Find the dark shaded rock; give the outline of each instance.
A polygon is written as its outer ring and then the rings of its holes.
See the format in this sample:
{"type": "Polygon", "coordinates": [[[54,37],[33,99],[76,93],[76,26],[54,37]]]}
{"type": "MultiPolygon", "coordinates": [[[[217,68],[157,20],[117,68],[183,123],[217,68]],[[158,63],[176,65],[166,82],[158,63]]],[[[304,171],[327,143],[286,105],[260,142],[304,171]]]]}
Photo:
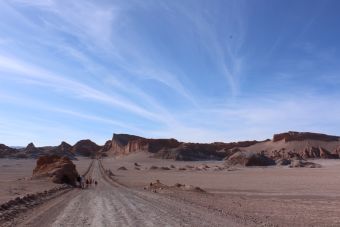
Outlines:
{"type": "Polygon", "coordinates": [[[88,140],[81,140],[76,143],[72,148],[72,151],[74,154],[89,157],[95,157],[101,148],[102,147],[98,145],[90,140],[86,139],[88,140]]]}
{"type": "Polygon", "coordinates": [[[291,164],[291,160],[287,159],[279,159],[275,161],[276,165],[280,166],[284,166],[289,165],[291,164]]]}
{"type": "Polygon", "coordinates": [[[292,160],[290,166],[288,167],[293,168],[299,168],[303,167],[310,168],[319,168],[323,167],[319,164],[313,163],[314,162],[309,162],[302,160],[294,159],[296,160],[292,160]]]}
{"type": "Polygon", "coordinates": [[[275,165],[275,161],[272,159],[265,156],[264,155],[251,152],[248,152],[243,151],[235,153],[226,160],[226,164],[229,165],[234,166],[232,165],[251,166],[266,166],[275,165]]]}
{"type": "Polygon", "coordinates": [[[76,181],[76,179],[79,175],[74,164],[73,163],[69,158],[54,155],[50,156],[46,156],[40,157],[37,161],[36,167],[33,171],[33,178],[49,177],[54,183],[64,183],[72,185],[75,185],[76,181]]]}

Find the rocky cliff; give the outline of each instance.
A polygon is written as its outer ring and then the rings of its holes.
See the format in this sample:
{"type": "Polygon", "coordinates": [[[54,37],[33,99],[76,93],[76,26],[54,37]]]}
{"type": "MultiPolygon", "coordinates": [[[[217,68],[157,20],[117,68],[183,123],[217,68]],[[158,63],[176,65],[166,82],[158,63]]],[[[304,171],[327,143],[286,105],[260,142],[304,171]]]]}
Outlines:
{"type": "Polygon", "coordinates": [[[285,133],[275,134],[272,140],[265,141],[245,148],[249,151],[251,151],[264,154],[275,159],[284,158],[291,158],[296,157],[305,159],[316,158],[321,158],[330,159],[339,158],[340,152],[340,141],[338,136],[335,136],[323,134],[306,132],[287,132],[285,133]]]}
{"type": "Polygon", "coordinates": [[[329,141],[327,142],[335,141],[339,141],[340,137],[317,133],[305,132],[299,132],[289,131],[289,132],[277,134],[274,134],[273,138],[273,142],[277,142],[278,141],[283,140],[287,142],[292,141],[314,140],[323,141],[329,141]]]}
{"type": "Polygon", "coordinates": [[[100,146],[90,140],[81,140],[72,146],[63,141],[59,146],[36,147],[33,143],[28,144],[26,148],[16,149],[5,146],[7,145],[0,144],[0,158],[38,158],[45,155],[53,155],[64,156],[73,159],[79,156],[94,157],[98,155],[104,156],[119,156],[126,155],[137,152],[146,152],[155,157],[159,158],[181,160],[221,160],[229,157],[237,152],[243,151],[254,152],[275,159],[284,159],[296,157],[307,159],[312,158],[340,158],[340,137],[317,133],[305,132],[290,132],[275,134],[271,140],[261,141],[246,141],[227,143],[218,142],[212,143],[187,143],[178,141],[175,139],[156,139],[144,138],[139,136],[124,134],[113,134],[112,139],[107,141],[104,146],[100,146]]]}
{"type": "Polygon", "coordinates": [[[243,147],[252,145],[258,142],[256,141],[248,141],[232,143],[213,143],[209,144],[197,143],[188,143],[180,142],[175,139],[150,139],[132,135],[122,134],[114,134],[111,140],[106,143],[102,152],[106,155],[127,155],[131,153],[140,152],[147,152],[155,157],[168,159],[183,160],[222,160],[228,154],[228,150],[237,147],[243,147]]]}

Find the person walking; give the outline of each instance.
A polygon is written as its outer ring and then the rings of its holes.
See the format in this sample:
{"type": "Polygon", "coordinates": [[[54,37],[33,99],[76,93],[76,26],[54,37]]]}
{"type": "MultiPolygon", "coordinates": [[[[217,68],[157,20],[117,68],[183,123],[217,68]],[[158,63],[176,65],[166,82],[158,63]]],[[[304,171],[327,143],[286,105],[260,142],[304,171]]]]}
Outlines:
{"type": "Polygon", "coordinates": [[[84,184],[84,177],[82,176],[81,175],[80,180],[81,189],[84,189],[85,185],[84,184]]]}
{"type": "Polygon", "coordinates": [[[77,185],[80,189],[81,187],[81,177],[78,175],[76,179],[77,183],[77,185]]]}

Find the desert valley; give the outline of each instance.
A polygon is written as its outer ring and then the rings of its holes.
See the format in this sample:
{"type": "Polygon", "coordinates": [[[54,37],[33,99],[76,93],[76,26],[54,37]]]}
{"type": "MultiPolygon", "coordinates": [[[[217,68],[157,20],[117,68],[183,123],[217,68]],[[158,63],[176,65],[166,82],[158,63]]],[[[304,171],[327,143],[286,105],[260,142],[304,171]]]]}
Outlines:
{"type": "Polygon", "coordinates": [[[79,141],[73,146],[63,142],[57,147],[35,147],[32,142],[25,148],[12,148],[2,144],[0,151],[0,226],[232,226],[340,226],[340,201],[339,197],[340,179],[340,137],[315,133],[289,132],[274,135],[271,139],[263,141],[246,141],[230,143],[222,143],[218,142],[209,144],[180,142],[174,139],[150,139],[124,134],[116,134],[102,146],[88,140],[79,141]],[[80,189],[77,185],[77,175],[87,178],[92,178],[98,182],[97,186],[92,185],[85,189],[80,189]]]}

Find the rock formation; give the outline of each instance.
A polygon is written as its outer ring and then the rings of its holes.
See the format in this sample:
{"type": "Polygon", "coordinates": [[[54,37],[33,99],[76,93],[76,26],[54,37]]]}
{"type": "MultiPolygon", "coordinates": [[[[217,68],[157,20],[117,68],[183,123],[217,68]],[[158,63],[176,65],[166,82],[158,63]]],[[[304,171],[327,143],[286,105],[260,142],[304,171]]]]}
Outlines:
{"type": "Polygon", "coordinates": [[[221,160],[226,159],[238,152],[242,152],[246,151],[260,154],[267,157],[275,160],[282,159],[290,159],[297,158],[301,159],[326,158],[339,158],[340,152],[340,137],[317,133],[303,132],[290,132],[275,134],[271,140],[260,141],[246,141],[226,143],[221,142],[209,143],[187,143],[178,141],[175,139],[151,139],[133,135],[123,134],[113,134],[112,139],[107,141],[104,146],[100,146],[90,140],[82,140],[72,146],[63,141],[59,146],[36,147],[32,142],[25,148],[14,149],[0,144],[0,158],[37,158],[47,155],[54,155],[65,156],[74,159],[78,156],[94,157],[98,155],[103,157],[110,156],[117,156],[126,155],[137,152],[146,152],[155,157],[159,158],[190,161],[199,160],[221,160]]]}
{"type": "Polygon", "coordinates": [[[276,142],[282,140],[287,141],[285,142],[292,141],[297,141],[310,140],[329,141],[339,141],[339,139],[340,137],[317,133],[305,132],[299,132],[289,131],[289,132],[277,134],[274,134],[273,138],[273,142],[276,142]]]}
{"type": "Polygon", "coordinates": [[[265,155],[276,160],[279,159],[291,159],[295,158],[304,159],[313,159],[317,158],[330,159],[335,159],[339,158],[340,150],[340,137],[316,133],[304,132],[285,132],[287,133],[275,134],[272,140],[266,141],[261,142],[250,146],[246,148],[249,151],[266,154],[265,155]]]}
{"type": "Polygon", "coordinates": [[[18,155],[17,154],[19,151],[16,149],[14,149],[3,144],[0,144],[0,158],[8,158],[14,155],[18,155]]]}
{"type": "Polygon", "coordinates": [[[259,154],[251,152],[239,151],[232,155],[226,160],[226,164],[229,166],[239,165],[244,166],[267,166],[274,165],[276,164],[274,160],[267,157],[261,154],[259,154]]]}
{"type": "Polygon", "coordinates": [[[86,140],[81,140],[76,143],[72,148],[72,153],[76,154],[74,155],[79,155],[88,157],[92,157],[96,156],[97,152],[101,149],[101,146],[100,146],[88,139],[86,140]]]}
{"type": "Polygon", "coordinates": [[[73,163],[69,158],[54,155],[52,156],[46,156],[40,157],[37,161],[36,167],[34,168],[33,173],[33,179],[39,178],[46,177],[50,178],[54,183],[60,183],[58,184],[64,183],[72,185],[75,185],[76,179],[79,175],[74,164],[73,163]]]}
{"type": "Polygon", "coordinates": [[[300,168],[304,167],[309,168],[321,168],[321,166],[322,165],[311,162],[308,162],[304,160],[298,159],[294,159],[296,160],[292,160],[290,165],[288,166],[291,168],[300,168]]]}
{"type": "Polygon", "coordinates": [[[169,159],[192,161],[195,160],[221,160],[232,153],[228,150],[237,147],[245,147],[257,143],[257,141],[246,141],[234,143],[213,143],[209,144],[193,143],[186,143],[180,142],[175,139],[150,139],[132,135],[122,134],[114,134],[112,140],[107,142],[102,150],[102,153],[116,155],[125,155],[136,152],[149,152],[155,157],[169,159]]]}

